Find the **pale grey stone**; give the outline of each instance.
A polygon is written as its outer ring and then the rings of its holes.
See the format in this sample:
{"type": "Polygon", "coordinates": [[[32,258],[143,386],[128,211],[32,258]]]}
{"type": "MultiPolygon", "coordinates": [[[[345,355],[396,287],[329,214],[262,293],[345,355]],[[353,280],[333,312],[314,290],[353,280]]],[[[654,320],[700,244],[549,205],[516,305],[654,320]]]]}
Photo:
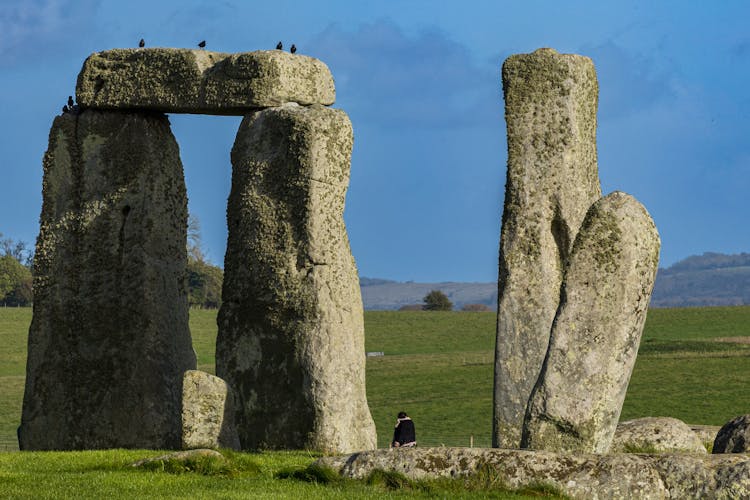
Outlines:
{"type": "Polygon", "coordinates": [[[43,201],[34,267],[34,313],[29,335],[26,383],[19,440],[23,450],[57,450],[110,448],[180,448],[181,385],[183,372],[197,365],[191,346],[185,283],[187,200],[178,148],[165,115],[156,114],[89,111],[65,114],[54,119],[44,160],[43,201]]]}
{"type": "Polygon", "coordinates": [[[714,441],[720,429],[720,426],[701,425],[693,424],[689,426],[696,434],[699,438],[704,446],[707,450],[711,450],[713,446],[714,441]]]}
{"type": "Polygon", "coordinates": [[[222,379],[208,373],[196,370],[189,370],[184,373],[183,384],[182,415],[182,449],[207,448],[229,448],[239,450],[240,445],[236,427],[234,420],[236,411],[235,398],[231,387],[222,379]]]}
{"type": "Polygon", "coordinates": [[[567,265],[561,293],[561,303],[553,324],[549,347],[539,379],[530,398],[525,419],[522,446],[534,449],[561,450],[603,453],[609,449],[618,420],[637,352],[658,265],[660,241],[655,225],[645,208],[629,194],[614,192],[596,202],[589,210],[577,236],[567,265]]]}
{"type": "Polygon", "coordinates": [[[273,50],[230,54],[198,50],[166,48],[146,48],[142,49],[116,49],[95,53],[87,58],[79,75],[76,93],[79,106],[103,109],[142,109],[173,113],[194,113],[228,115],[243,115],[257,108],[276,106],[289,102],[331,105],[335,99],[335,89],[333,79],[327,66],[316,58],[273,50]]]}
{"type": "Polygon", "coordinates": [[[518,488],[543,484],[551,485],[568,497],[576,499],[647,499],[704,498],[737,499],[750,497],[750,458],[746,455],[648,454],[613,454],[607,455],[520,450],[466,448],[412,448],[367,451],[350,455],[326,457],[320,458],[316,463],[333,468],[345,477],[362,479],[375,469],[399,472],[412,479],[435,478],[459,478],[491,472],[496,483],[518,488]]]}
{"type": "Polygon", "coordinates": [[[610,450],[610,452],[634,452],[639,450],[651,453],[682,452],[704,454],[708,452],[700,438],[688,425],[677,419],[669,417],[647,417],[621,422],[617,425],[610,450]]]}
{"type": "Polygon", "coordinates": [[[358,277],[343,218],[345,196],[348,185],[353,137],[350,121],[344,112],[317,105],[306,107],[289,105],[257,112],[243,118],[232,152],[233,177],[227,212],[229,234],[225,262],[225,277],[216,356],[217,373],[236,390],[241,403],[237,425],[243,449],[272,448],[312,449],[341,452],[375,448],[375,429],[366,400],[363,313],[358,277]]]}
{"type": "Polygon", "coordinates": [[[719,431],[713,443],[712,453],[718,454],[727,453],[746,453],[750,452],[750,415],[743,415],[735,418],[725,424],[719,431]]]}
{"type": "Polygon", "coordinates": [[[596,141],[596,120],[598,85],[593,63],[589,58],[571,54],[560,54],[552,49],[540,49],[530,54],[513,55],[504,62],[502,71],[508,146],[508,164],[500,250],[498,312],[494,392],[493,446],[514,448],[519,446],[524,416],[529,397],[540,372],[549,341],[551,327],[557,309],[565,262],[587,210],[601,195],[597,164],[596,141]]]}

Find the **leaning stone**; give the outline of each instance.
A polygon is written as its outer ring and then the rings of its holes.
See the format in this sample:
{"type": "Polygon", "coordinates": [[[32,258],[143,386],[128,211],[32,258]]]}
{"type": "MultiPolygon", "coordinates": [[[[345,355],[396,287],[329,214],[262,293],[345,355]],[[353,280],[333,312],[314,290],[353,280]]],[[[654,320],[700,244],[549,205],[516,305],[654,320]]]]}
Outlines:
{"type": "Polygon", "coordinates": [[[224,380],[208,373],[196,370],[189,370],[184,373],[183,384],[182,417],[182,449],[207,448],[223,448],[240,449],[239,439],[234,421],[236,409],[232,389],[224,380]]]}
{"type": "Polygon", "coordinates": [[[326,65],[315,58],[274,50],[229,54],[200,50],[161,48],[116,49],[95,53],[87,58],[78,77],[76,94],[79,106],[103,109],[135,109],[154,110],[169,113],[192,113],[226,115],[243,115],[255,109],[279,105],[288,102],[331,105],[335,99],[335,89],[332,76],[326,65]]]}
{"type": "Polygon", "coordinates": [[[750,415],[743,415],[735,418],[725,424],[719,431],[714,441],[712,453],[716,454],[731,453],[746,453],[750,452],[750,415]]]}
{"type": "Polygon", "coordinates": [[[26,383],[19,439],[22,450],[61,450],[111,448],[179,448],[182,374],[196,365],[188,325],[188,309],[185,285],[187,201],[178,147],[165,116],[158,114],[101,112],[88,109],[81,114],[65,114],[54,119],[44,160],[43,201],[34,265],[34,312],[29,334],[26,383]]]}
{"type": "Polygon", "coordinates": [[[561,303],[553,325],[549,347],[539,379],[530,399],[524,424],[523,448],[604,453],[609,449],[617,424],[637,352],[658,265],[660,242],[656,228],[646,209],[629,194],[614,192],[596,202],[589,210],[574,243],[561,292],[561,303]]]}
{"type": "Polygon", "coordinates": [[[532,53],[511,56],[504,62],[502,72],[508,140],[508,164],[500,250],[499,289],[494,394],[493,446],[514,448],[519,446],[524,416],[529,397],[540,372],[549,341],[551,327],[558,305],[564,265],[587,210],[601,195],[597,165],[596,140],[596,119],[598,87],[594,66],[590,58],[569,54],[559,54],[552,49],[540,49],[532,53]]]}
{"type": "Polygon", "coordinates": [[[538,486],[542,484],[551,486],[562,494],[575,499],[631,498],[646,499],[704,498],[750,498],[750,459],[747,455],[647,454],[618,454],[604,455],[521,450],[466,448],[414,448],[408,449],[367,451],[350,455],[319,458],[316,463],[330,467],[345,477],[362,479],[376,469],[402,473],[412,479],[437,478],[468,478],[477,474],[492,478],[494,483],[506,485],[513,489],[538,486]]]}
{"type": "Polygon", "coordinates": [[[681,452],[705,454],[707,451],[698,435],[686,424],[678,419],[667,417],[647,417],[618,423],[609,452],[639,452],[656,453],[681,452]]]}
{"type": "Polygon", "coordinates": [[[242,404],[237,423],[243,449],[268,448],[311,449],[340,452],[376,448],[376,433],[366,400],[363,312],[356,266],[351,254],[343,216],[345,196],[349,181],[351,148],[353,140],[350,121],[344,112],[316,105],[305,107],[291,105],[259,111],[243,118],[232,152],[233,176],[227,212],[229,234],[225,262],[225,278],[217,341],[216,372],[236,390],[242,404]]]}
{"type": "Polygon", "coordinates": [[[130,464],[131,467],[144,467],[156,462],[166,462],[173,461],[185,463],[194,460],[204,458],[219,460],[223,461],[226,459],[222,453],[212,449],[191,449],[193,450],[180,451],[154,457],[139,460],[130,464]]]}

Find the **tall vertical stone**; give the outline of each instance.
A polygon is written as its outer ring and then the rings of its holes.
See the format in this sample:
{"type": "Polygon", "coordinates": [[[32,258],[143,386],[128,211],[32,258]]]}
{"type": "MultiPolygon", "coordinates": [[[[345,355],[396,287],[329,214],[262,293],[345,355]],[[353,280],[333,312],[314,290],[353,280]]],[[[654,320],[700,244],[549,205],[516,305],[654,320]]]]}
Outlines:
{"type": "Polygon", "coordinates": [[[187,201],[178,148],[164,114],[87,111],[80,114],[64,114],[54,120],[44,161],[43,202],[34,268],[34,312],[29,334],[26,383],[19,439],[21,449],[30,450],[113,448],[179,448],[181,436],[181,391],[183,371],[196,368],[190,340],[185,282],[187,201]]]}
{"type": "Polygon", "coordinates": [[[522,446],[534,449],[604,453],[608,451],[614,435],[637,353],[658,266],[660,239],[653,221],[644,207],[633,197],[621,192],[614,192],[601,199],[591,207],[576,238],[562,288],[561,302],[552,330],[549,347],[539,379],[529,401],[524,427],[522,446]]]}
{"type": "Polygon", "coordinates": [[[551,327],[559,301],[564,265],[587,210],[601,195],[597,166],[596,141],[597,80],[592,60],[582,56],[558,53],[551,49],[540,49],[532,53],[510,56],[503,65],[502,76],[505,99],[508,148],[508,166],[500,250],[497,329],[494,391],[493,446],[511,448],[519,447],[525,410],[533,387],[539,375],[548,345],[551,327]]]}
{"type": "Polygon", "coordinates": [[[307,448],[336,452],[376,448],[375,428],[366,402],[363,313],[356,266],[352,256],[343,219],[345,196],[348,185],[353,138],[350,121],[344,112],[317,105],[306,107],[291,104],[256,112],[243,118],[232,152],[233,177],[227,212],[229,236],[225,260],[225,277],[217,343],[216,372],[238,392],[241,407],[237,421],[242,448],[307,448]]]}

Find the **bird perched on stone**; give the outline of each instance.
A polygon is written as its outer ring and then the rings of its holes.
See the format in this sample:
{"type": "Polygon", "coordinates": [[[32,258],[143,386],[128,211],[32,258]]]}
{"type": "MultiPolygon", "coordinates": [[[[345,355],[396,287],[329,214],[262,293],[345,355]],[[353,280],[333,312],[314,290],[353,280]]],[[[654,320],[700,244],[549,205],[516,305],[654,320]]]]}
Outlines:
{"type": "Polygon", "coordinates": [[[290,47],[290,51],[292,54],[296,53],[297,49],[295,44],[292,44],[291,49],[290,47]]]}
{"type": "Polygon", "coordinates": [[[207,41],[203,40],[199,43],[198,42],[198,47],[200,47],[202,49],[206,47],[206,42],[207,41]]]}
{"type": "Polygon", "coordinates": [[[64,105],[62,108],[62,113],[65,114],[69,112],[69,109],[67,105],[64,105]]]}
{"type": "Polygon", "coordinates": [[[139,47],[141,48],[145,47],[145,41],[142,37],[139,42],[139,47]]]}
{"type": "Polygon", "coordinates": [[[276,50],[281,50],[283,49],[283,45],[281,41],[279,41],[276,46],[276,50]]]}
{"type": "Polygon", "coordinates": [[[68,98],[67,105],[70,109],[71,108],[74,106],[74,101],[72,97],[73,96],[69,96],[68,98]]]}

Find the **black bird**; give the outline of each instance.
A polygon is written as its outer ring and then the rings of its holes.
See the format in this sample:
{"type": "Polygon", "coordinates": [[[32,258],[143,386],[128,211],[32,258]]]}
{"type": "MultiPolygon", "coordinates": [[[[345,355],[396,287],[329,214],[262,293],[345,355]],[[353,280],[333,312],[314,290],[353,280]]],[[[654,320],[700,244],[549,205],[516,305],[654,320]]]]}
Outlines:
{"type": "Polygon", "coordinates": [[[72,97],[73,96],[69,96],[68,98],[67,105],[70,109],[71,108],[74,106],[74,101],[72,97]]]}
{"type": "Polygon", "coordinates": [[[198,44],[198,48],[199,47],[202,49],[206,47],[206,42],[207,41],[203,40],[198,44]]]}
{"type": "Polygon", "coordinates": [[[65,114],[69,112],[69,109],[67,105],[64,105],[62,108],[62,113],[65,114]]]}
{"type": "Polygon", "coordinates": [[[142,37],[142,39],[140,39],[139,43],[139,47],[141,48],[145,47],[145,41],[142,37]]]}
{"type": "Polygon", "coordinates": [[[290,51],[292,54],[296,53],[297,50],[296,45],[292,44],[290,51]]]}
{"type": "Polygon", "coordinates": [[[276,46],[276,50],[281,50],[283,49],[283,45],[281,41],[280,40],[276,46]]]}

